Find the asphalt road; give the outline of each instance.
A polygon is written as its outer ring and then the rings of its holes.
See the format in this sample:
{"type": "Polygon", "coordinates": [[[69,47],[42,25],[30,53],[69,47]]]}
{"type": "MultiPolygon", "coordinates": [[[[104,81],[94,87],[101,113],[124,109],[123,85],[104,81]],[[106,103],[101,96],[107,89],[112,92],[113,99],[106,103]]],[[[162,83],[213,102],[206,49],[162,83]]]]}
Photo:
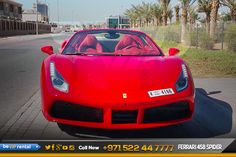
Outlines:
{"type": "MultiPolygon", "coordinates": [[[[70,135],[62,132],[55,123],[47,122],[42,115],[40,109],[40,97],[39,90],[40,70],[41,62],[47,55],[40,52],[40,47],[44,45],[53,45],[57,50],[59,45],[57,45],[72,34],[61,34],[59,35],[44,35],[37,38],[33,36],[16,37],[5,39],[0,39],[0,109],[0,137],[7,139],[75,139],[83,137],[98,138],[171,138],[188,137],[186,138],[203,137],[236,137],[236,115],[234,114],[236,111],[236,78],[195,78],[194,80],[196,88],[196,100],[195,113],[193,119],[189,122],[177,125],[152,129],[130,131],[117,131],[99,130],[84,128],[65,127],[67,130],[70,135]]],[[[61,129],[66,129],[63,126],[61,129]]]]}
{"type": "Polygon", "coordinates": [[[62,41],[71,34],[62,34],[60,35],[40,35],[40,37],[28,36],[24,36],[5,38],[0,38],[0,88],[0,128],[11,118],[13,114],[17,112],[27,101],[39,88],[40,73],[41,61],[47,56],[41,52],[39,48],[45,45],[51,45],[55,46],[55,50],[59,48],[57,43],[62,41]]]}

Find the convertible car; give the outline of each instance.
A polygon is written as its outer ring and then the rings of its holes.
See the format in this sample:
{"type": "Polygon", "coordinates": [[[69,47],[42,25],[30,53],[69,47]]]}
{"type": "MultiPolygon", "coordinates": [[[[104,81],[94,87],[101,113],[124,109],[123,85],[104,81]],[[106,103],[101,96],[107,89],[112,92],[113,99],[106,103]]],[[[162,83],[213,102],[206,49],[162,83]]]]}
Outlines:
{"type": "Polygon", "coordinates": [[[67,40],[63,42],[59,53],[54,53],[52,46],[47,46],[40,48],[43,52],[49,55],[42,63],[41,76],[42,111],[47,120],[60,124],[84,127],[108,129],[140,129],[172,125],[190,120],[194,111],[194,100],[195,90],[194,85],[189,68],[183,60],[175,55],[180,51],[176,48],[169,48],[169,55],[165,55],[158,45],[147,35],[142,32],[130,30],[108,29],[94,29],[92,30],[84,30],[76,32],[67,40]]]}

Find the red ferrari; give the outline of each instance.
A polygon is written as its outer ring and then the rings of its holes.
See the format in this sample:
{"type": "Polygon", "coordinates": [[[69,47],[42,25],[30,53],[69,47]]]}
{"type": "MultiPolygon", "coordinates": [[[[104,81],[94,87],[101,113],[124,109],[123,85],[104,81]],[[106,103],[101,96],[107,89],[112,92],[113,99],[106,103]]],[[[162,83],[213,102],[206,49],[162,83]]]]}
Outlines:
{"type": "Polygon", "coordinates": [[[168,57],[163,52],[149,36],[142,32],[129,30],[107,29],[97,29],[95,30],[85,30],[77,32],[68,40],[63,42],[60,53],[53,53],[53,46],[44,46],[41,50],[50,55],[42,62],[41,78],[42,111],[47,120],[56,122],[60,124],[73,125],[85,127],[109,129],[139,129],[164,126],[171,125],[184,122],[191,119],[194,111],[194,83],[189,69],[184,61],[175,55],[180,51],[175,48],[170,48],[168,57]]]}

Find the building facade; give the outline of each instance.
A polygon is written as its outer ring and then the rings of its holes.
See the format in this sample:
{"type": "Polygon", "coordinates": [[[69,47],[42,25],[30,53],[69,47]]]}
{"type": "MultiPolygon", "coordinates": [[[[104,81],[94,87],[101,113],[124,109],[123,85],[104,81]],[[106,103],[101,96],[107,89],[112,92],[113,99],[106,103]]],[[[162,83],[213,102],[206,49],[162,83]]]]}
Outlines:
{"type": "Polygon", "coordinates": [[[38,22],[43,23],[49,24],[47,23],[49,23],[48,8],[47,4],[40,3],[36,4],[38,5],[34,4],[32,9],[25,9],[23,12],[22,16],[22,20],[25,22],[36,22],[37,20],[37,16],[38,18],[38,22]],[[38,16],[37,14],[38,11],[38,16]]]}
{"type": "Polygon", "coordinates": [[[108,28],[130,28],[130,25],[129,18],[124,16],[108,16],[110,17],[106,18],[106,23],[108,28]]]}
{"type": "MultiPolygon", "coordinates": [[[[19,35],[36,34],[36,10],[31,9],[31,11],[29,11],[29,17],[27,20],[23,21],[22,7],[22,4],[15,2],[17,1],[9,0],[0,0],[0,37],[11,36],[19,35]]],[[[44,16],[39,13],[38,19],[39,23],[38,28],[39,33],[50,33],[51,31],[51,27],[48,23],[47,25],[47,20],[44,16]]]]}
{"type": "Polygon", "coordinates": [[[22,18],[22,4],[19,3],[15,1],[11,0],[0,0],[0,19],[6,19],[15,20],[19,20],[19,22],[22,18]]]}
{"type": "MultiPolygon", "coordinates": [[[[48,5],[43,3],[38,3],[37,6],[37,11],[40,13],[44,16],[48,17],[48,5]]],[[[35,4],[34,3],[34,5],[35,5],[35,4]]]]}
{"type": "Polygon", "coordinates": [[[22,21],[27,22],[36,22],[37,20],[37,16],[38,18],[38,22],[40,23],[44,23],[48,24],[49,22],[49,20],[47,16],[45,16],[38,12],[38,16],[36,10],[32,9],[25,9],[22,15],[22,21]]]}

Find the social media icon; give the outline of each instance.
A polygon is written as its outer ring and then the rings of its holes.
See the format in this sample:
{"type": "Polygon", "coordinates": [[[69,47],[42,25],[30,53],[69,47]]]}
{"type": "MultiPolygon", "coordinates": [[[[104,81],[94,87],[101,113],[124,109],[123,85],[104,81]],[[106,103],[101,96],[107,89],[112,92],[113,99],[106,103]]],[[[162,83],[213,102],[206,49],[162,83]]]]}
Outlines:
{"type": "Polygon", "coordinates": [[[51,148],[51,145],[45,145],[45,149],[48,150],[52,149],[51,148]]]}

